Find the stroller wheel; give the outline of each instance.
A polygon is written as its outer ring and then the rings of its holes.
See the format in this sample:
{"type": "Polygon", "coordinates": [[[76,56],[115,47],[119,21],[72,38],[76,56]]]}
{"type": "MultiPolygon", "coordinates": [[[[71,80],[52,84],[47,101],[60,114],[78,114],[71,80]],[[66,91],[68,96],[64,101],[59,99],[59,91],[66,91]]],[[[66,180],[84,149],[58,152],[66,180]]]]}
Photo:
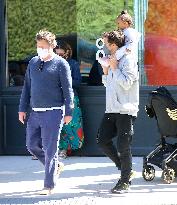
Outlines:
{"type": "Polygon", "coordinates": [[[142,173],[143,178],[147,181],[152,181],[154,179],[155,175],[155,170],[153,166],[149,165],[148,165],[144,167],[142,173]]]}
{"type": "Polygon", "coordinates": [[[165,169],[164,169],[162,173],[162,177],[166,183],[167,182],[169,184],[173,182],[175,178],[175,171],[171,168],[167,168],[165,169]]]}

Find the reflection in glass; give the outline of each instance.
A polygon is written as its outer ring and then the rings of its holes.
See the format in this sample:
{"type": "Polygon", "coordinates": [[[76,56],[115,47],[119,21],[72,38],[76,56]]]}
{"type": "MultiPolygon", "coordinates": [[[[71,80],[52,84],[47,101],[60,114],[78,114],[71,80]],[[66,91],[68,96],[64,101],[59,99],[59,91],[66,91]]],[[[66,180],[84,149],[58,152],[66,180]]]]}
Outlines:
{"type": "MultiPolygon", "coordinates": [[[[73,58],[79,61],[82,78],[84,83],[88,84],[91,67],[92,69],[92,77],[97,75],[99,80],[102,74],[102,71],[99,64],[96,61],[96,53],[98,49],[96,45],[96,39],[100,38],[103,32],[117,29],[116,26],[115,20],[120,11],[126,8],[132,16],[133,14],[133,0],[91,0],[87,1],[79,0],[62,0],[58,1],[50,0],[15,0],[7,0],[7,12],[8,42],[7,44],[8,58],[9,65],[7,66],[9,70],[9,86],[19,86],[23,85],[24,76],[29,60],[36,55],[36,47],[34,39],[36,33],[43,28],[50,30],[57,35],[57,40],[62,38],[70,44],[73,50],[73,58]]],[[[100,79],[97,84],[97,79],[94,79],[94,85],[101,85],[100,79]]]]}
{"type": "Polygon", "coordinates": [[[9,83],[6,83],[12,86],[19,86],[23,85],[23,80],[27,65],[29,61],[36,53],[36,47],[34,39],[37,32],[42,29],[46,28],[54,33],[58,35],[62,35],[70,33],[76,33],[77,29],[76,18],[76,0],[62,0],[58,1],[50,0],[14,0],[7,0],[7,15],[8,37],[8,52],[9,72],[9,83]]]}
{"type": "Polygon", "coordinates": [[[81,72],[84,78],[83,78],[85,83],[91,85],[101,85],[100,79],[102,74],[102,68],[100,68],[100,64],[96,61],[96,53],[98,49],[96,45],[96,41],[100,38],[103,32],[117,29],[115,20],[118,14],[126,7],[132,16],[133,14],[133,0],[126,1],[124,0],[112,0],[108,1],[104,0],[88,0],[90,1],[77,0],[77,24],[78,46],[78,59],[80,63],[81,72]]]}
{"type": "Polygon", "coordinates": [[[163,0],[148,0],[148,11],[147,18],[145,24],[145,33],[146,31],[145,40],[145,70],[147,77],[147,85],[177,85],[177,74],[176,76],[177,69],[176,64],[177,66],[177,25],[176,21],[177,17],[177,6],[176,1],[172,0],[165,1],[163,0]]]}

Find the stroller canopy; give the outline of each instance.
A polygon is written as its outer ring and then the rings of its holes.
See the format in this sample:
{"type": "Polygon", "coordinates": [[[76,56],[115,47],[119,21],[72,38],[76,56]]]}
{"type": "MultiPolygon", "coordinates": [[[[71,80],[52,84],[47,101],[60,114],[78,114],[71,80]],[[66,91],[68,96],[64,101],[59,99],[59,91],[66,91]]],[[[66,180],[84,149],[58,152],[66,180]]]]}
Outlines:
{"type": "Polygon", "coordinates": [[[175,101],[170,93],[165,87],[162,86],[158,88],[150,93],[148,99],[148,103],[146,106],[146,111],[149,117],[155,117],[157,121],[158,128],[161,135],[169,137],[170,136],[177,137],[177,102],[175,101]]]}

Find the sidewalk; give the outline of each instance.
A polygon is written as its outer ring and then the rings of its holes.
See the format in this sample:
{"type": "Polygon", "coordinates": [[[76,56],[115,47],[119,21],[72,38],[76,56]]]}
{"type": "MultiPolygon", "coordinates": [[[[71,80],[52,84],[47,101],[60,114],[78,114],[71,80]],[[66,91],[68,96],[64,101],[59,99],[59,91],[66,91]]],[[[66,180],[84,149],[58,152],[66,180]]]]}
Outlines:
{"type": "Polygon", "coordinates": [[[43,166],[36,160],[31,160],[31,157],[27,156],[0,156],[0,204],[32,204],[41,205],[45,204],[64,205],[103,205],[101,204],[120,205],[177,205],[177,199],[176,195],[177,191],[177,179],[171,184],[166,184],[161,178],[162,171],[159,168],[155,167],[156,172],[156,176],[154,180],[150,182],[146,182],[142,177],[142,158],[138,157],[133,157],[133,169],[137,172],[136,177],[132,182],[132,184],[130,192],[125,194],[113,194],[109,191],[116,183],[120,174],[117,170],[112,162],[106,157],[71,157],[65,160],[64,159],[65,166],[65,170],[61,175],[58,181],[55,193],[49,196],[39,196],[37,192],[43,188],[43,179],[44,175],[43,166]]]}

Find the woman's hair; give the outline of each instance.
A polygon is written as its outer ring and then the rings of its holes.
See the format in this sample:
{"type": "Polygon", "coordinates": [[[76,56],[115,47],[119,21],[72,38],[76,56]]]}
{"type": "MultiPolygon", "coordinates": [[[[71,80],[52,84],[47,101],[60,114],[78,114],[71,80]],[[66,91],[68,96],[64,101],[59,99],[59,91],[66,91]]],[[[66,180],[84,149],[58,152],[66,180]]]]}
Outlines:
{"type": "Polygon", "coordinates": [[[55,48],[57,44],[55,35],[47,30],[45,29],[43,29],[39,31],[36,35],[35,39],[36,41],[45,40],[47,42],[48,42],[49,45],[54,47],[55,48]]]}
{"type": "Polygon", "coordinates": [[[72,56],[72,49],[70,45],[63,40],[59,40],[56,47],[54,48],[56,49],[60,49],[64,50],[64,54],[65,52],[64,56],[61,56],[66,59],[73,57],[72,56]]]}
{"type": "Polygon", "coordinates": [[[123,46],[124,46],[125,42],[125,37],[123,32],[121,31],[123,30],[114,30],[116,31],[107,32],[103,33],[103,38],[107,38],[108,43],[112,44],[115,43],[119,48],[123,46]]]}
{"type": "Polygon", "coordinates": [[[131,16],[127,11],[128,10],[124,10],[116,17],[119,18],[123,21],[128,23],[130,26],[133,25],[133,20],[131,16]]]}

